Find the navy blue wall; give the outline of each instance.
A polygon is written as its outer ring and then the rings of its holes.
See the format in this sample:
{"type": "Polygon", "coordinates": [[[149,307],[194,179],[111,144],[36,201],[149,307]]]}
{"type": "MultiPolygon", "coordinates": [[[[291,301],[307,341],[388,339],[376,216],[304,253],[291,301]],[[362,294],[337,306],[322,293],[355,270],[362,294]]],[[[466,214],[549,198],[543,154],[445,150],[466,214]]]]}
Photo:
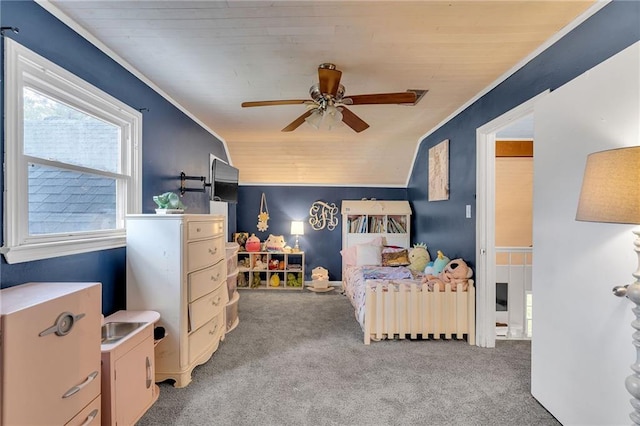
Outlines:
{"type": "Polygon", "coordinates": [[[309,224],[309,211],[313,202],[320,201],[337,205],[339,213],[342,200],[359,200],[363,198],[375,198],[381,200],[406,200],[406,189],[402,188],[321,187],[281,186],[240,186],[239,190],[236,228],[238,232],[254,233],[264,242],[270,234],[283,235],[287,243],[293,247],[296,239],[290,235],[290,225],[292,220],[301,220],[305,222],[305,235],[299,238],[300,248],[305,251],[305,279],[310,281],[311,269],[321,266],[329,270],[329,280],[341,280],[341,260],[340,251],[342,247],[341,229],[343,217],[339,216],[337,227],[331,231],[325,229],[314,231],[309,224]],[[269,227],[266,232],[258,232],[257,225],[261,196],[265,194],[270,218],[268,222],[269,227]]]}
{"type": "MultiPolygon", "coordinates": [[[[308,220],[310,204],[319,200],[340,205],[342,199],[408,199],[412,205],[412,242],[427,242],[432,256],[439,248],[451,257],[462,257],[475,264],[475,219],[464,219],[465,204],[475,205],[475,177],[476,169],[475,130],[480,126],[548,88],[554,89],[640,39],[640,1],[614,1],[596,14],[522,69],[421,142],[408,189],[319,187],[240,186],[238,206],[231,206],[230,231],[254,232],[263,240],[271,233],[285,235],[289,244],[294,244],[289,232],[291,219],[308,220]],[[450,197],[449,201],[427,202],[428,149],[444,139],[450,139],[450,197]],[[260,195],[265,192],[271,218],[267,232],[259,233],[256,226],[260,203],[260,195]]],[[[143,167],[143,212],[153,212],[152,195],[177,189],[179,172],[183,170],[190,175],[208,175],[208,152],[226,159],[222,143],[129,73],[32,1],[1,1],[0,6],[1,25],[20,27],[20,34],[8,36],[69,70],[135,108],[149,108],[144,114],[143,167]]],[[[125,249],[118,249],[9,266],[0,259],[0,286],[6,287],[30,281],[52,280],[99,281],[103,283],[103,313],[107,314],[124,307],[125,249]]],[[[299,243],[307,253],[307,270],[319,265],[329,269],[331,280],[340,280],[341,219],[335,231],[311,231],[309,227],[299,243]]],[[[184,200],[191,213],[203,213],[209,210],[205,193],[186,193],[184,200]]]]}
{"type": "MultiPolygon", "coordinates": [[[[183,169],[187,175],[209,176],[208,165],[210,152],[220,158],[227,159],[223,144],[216,138],[118,64],[32,1],[1,1],[0,6],[0,21],[2,26],[18,27],[20,31],[17,35],[7,32],[7,36],[73,73],[134,108],[148,110],[143,112],[143,213],[152,213],[156,206],[152,199],[153,195],[169,191],[177,192],[180,184],[179,175],[183,169]]],[[[31,281],[95,281],[103,283],[103,313],[107,314],[125,307],[125,248],[117,249],[11,265],[5,263],[4,258],[0,261],[0,286],[3,288],[31,281]]],[[[191,192],[185,194],[183,201],[191,213],[208,213],[209,206],[207,194],[191,192]]],[[[3,176],[0,176],[0,183],[3,187],[3,176]]]]}
{"type": "Polygon", "coordinates": [[[639,40],[640,36],[640,1],[613,1],[531,61],[525,66],[422,141],[419,150],[408,188],[408,195],[415,216],[412,241],[426,241],[432,256],[438,248],[450,257],[461,257],[475,264],[476,129],[547,89],[555,89],[639,40]],[[446,201],[429,202],[427,190],[428,174],[428,150],[445,139],[449,139],[450,159],[450,199],[446,201]],[[465,219],[465,207],[469,203],[474,209],[472,219],[465,219]]]}

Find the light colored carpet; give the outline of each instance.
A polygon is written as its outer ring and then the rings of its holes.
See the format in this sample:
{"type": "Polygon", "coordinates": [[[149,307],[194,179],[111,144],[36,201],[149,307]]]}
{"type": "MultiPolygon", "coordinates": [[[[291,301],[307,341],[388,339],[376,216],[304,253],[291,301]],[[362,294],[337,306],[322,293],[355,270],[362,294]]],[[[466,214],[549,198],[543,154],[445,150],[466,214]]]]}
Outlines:
{"type": "Polygon", "coordinates": [[[450,425],[560,425],[530,394],[530,341],[499,341],[495,350],[469,346],[465,341],[384,341],[365,346],[362,342],[363,336],[348,299],[335,291],[328,293],[259,291],[243,290],[240,294],[238,327],[230,333],[210,360],[194,370],[191,383],[185,388],[175,390],[169,381],[160,384],[160,396],[138,425],[450,425]]]}

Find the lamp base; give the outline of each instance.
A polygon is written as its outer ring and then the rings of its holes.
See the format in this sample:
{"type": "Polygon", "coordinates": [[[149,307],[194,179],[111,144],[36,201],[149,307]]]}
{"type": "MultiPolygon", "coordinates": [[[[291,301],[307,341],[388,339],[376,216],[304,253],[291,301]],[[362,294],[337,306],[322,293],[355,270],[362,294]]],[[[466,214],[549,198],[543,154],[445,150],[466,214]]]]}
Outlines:
{"type": "Polygon", "coordinates": [[[636,278],[635,282],[627,286],[626,295],[636,306],[632,310],[636,318],[631,324],[635,331],[633,334],[633,344],[636,349],[636,361],[630,366],[634,373],[626,378],[625,382],[625,386],[627,390],[634,398],[629,401],[634,409],[634,411],[630,413],[630,417],[634,424],[640,425],[640,230],[633,230],[636,237],[634,243],[635,251],[638,257],[638,268],[632,275],[636,278]]]}

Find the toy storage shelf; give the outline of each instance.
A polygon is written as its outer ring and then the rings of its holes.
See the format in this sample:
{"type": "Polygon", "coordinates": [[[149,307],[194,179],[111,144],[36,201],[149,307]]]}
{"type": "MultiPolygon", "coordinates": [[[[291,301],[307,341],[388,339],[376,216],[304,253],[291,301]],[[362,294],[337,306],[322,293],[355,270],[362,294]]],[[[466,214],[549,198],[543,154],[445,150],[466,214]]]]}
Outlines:
{"type": "Polygon", "coordinates": [[[294,252],[290,253],[282,252],[238,252],[238,276],[237,288],[242,289],[294,290],[304,290],[304,252],[294,252]]]}

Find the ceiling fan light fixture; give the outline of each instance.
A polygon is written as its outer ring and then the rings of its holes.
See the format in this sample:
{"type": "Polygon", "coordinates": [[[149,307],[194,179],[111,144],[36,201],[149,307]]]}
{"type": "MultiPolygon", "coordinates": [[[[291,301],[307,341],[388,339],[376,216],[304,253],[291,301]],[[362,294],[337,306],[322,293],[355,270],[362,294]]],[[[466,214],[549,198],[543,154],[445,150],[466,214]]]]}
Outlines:
{"type": "Polygon", "coordinates": [[[323,115],[319,108],[315,110],[309,116],[305,118],[305,123],[306,121],[309,125],[317,130],[319,130],[321,125],[323,121],[323,115]]]}

